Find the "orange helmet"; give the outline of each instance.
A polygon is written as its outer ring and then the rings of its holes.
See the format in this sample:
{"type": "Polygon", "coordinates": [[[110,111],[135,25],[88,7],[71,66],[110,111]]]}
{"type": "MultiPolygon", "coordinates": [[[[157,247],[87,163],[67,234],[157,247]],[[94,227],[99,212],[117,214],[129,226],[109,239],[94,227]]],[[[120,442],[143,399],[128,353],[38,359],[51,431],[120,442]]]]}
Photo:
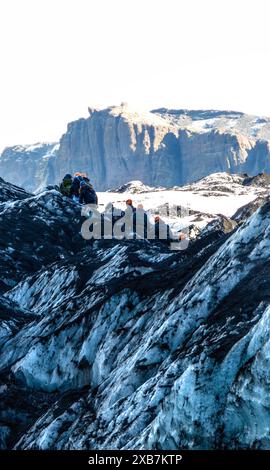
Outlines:
{"type": "Polygon", "coordinates": [[[79,172],[75,172],[74,177],[78,176],[82,176],[83,175],[79,172]]]}
{"type": "Polygon", "coordinates": [[[132,203],[133,203],[131,199],[127,199],[126,202],[127,205],[132,205],[132,203]]]}
{"type": "Polygon", "coordinates": [[[185,233],[181,232],[179,234],[179,240],[181,240],[181,241],[186,239],[187,237],[185,233]]]}

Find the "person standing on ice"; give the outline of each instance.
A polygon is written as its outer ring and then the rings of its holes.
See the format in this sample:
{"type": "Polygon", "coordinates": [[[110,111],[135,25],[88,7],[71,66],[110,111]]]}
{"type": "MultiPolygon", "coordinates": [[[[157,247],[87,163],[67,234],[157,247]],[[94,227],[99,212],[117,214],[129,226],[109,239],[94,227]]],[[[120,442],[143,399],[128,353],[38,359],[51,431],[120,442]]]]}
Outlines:
{"type": "Polygon", "coordinates": [[[72,198],[74,202],[79,202],[80,190],[80,184],[83,180],[83,177],[80,172],[76,172],[74,175],[71,191],[72,198]]]}
{"type": "Polygon", "coordinates": [[[138,204],[136,211],[134,215],[136,227],[136,232],[137,238],[143,239],[144,238],[146,239],[148,236],[148,230],[150,227],[150,223],[149,218],[145,210],[144,209],[143,204],[138,204]]]}
{"type": "Polygon", "coordinates": [[[169,225],[164,222],[160,217],[161,216],[157,215],[154,220],[155,222],[154,228],[155,230],[155,239],[157,239],[163,241],[169,242],[175,238],[171,230],[169,225]]]}
{"type": "Polygon", "coordinates": [[[98,198],[96,193],[92,185],[84,180],[80,182],[79,197],[79,203],[82,204],[92,204],[97,205],[98,203],[98,198]]]}
{"type": "Polygon", "coordinates": [[[62,195],[71,198],[72,196],[72,191],[73,179],[71,174],[66,174],[63,179],[60,185],[60,191],[62,195]]]}
{"type": "Polygon", "coordinates": [[[126,234],[127,238],[133,237],[136,232],[136,208],[134,207],[132,199],[127,199],[126,202],[126,210],[122,212],[122,217],[125,217],[125,223],[123,227],[124,231],[126,234]]]}
{"type": "Polygon", "coordinates": [[[136,208],[133,206],[133,202],[132,199],[127,199],[126,202],[126,207],[127,209],[130,208],[134,214],[136,212],[136,208]]]}

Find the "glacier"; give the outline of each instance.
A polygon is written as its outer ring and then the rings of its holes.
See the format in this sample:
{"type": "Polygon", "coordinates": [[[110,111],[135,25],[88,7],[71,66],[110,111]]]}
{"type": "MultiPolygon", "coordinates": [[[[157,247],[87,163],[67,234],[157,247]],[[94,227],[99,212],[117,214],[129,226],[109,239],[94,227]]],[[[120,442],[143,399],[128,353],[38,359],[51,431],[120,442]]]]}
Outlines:
{"type": "MultiPolygon", "coordinates": [[[[218,173],[187,186],[173,188],[170,192],[163,188],[143,188],[139,181],[111,193],[99,193],[104,207],[110,198],[121,205],[128,195],[143,203],[149,212],[174,201],[176,205],[191,196],[191,213],[185,222],[198,228],[185,251],[172,251],[159,241],[137,240],[105,240],[85,241],[80,234],[82,219],[80,207],[53,189],[33,195],[0,180],[1,194],[5,195],[0,205],[1,232],[0,243],[0,404],[0,449],[159,449],[269,449],[270,405],[269,401],[270,301],[269,297],[270,215],[269,184],[267,175],[249,179],[245,176],[218,173]],[[206,213],[208,199],[211,211],[206,213]]],[[[171,224],[179,224],[177,212],[171,224]]]]}

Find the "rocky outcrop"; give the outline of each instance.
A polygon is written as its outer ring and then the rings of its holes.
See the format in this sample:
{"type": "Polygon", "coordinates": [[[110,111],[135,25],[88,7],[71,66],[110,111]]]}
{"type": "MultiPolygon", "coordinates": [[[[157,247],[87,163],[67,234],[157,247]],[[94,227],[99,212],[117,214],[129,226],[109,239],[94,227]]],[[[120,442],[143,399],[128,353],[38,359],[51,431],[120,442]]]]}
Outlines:
{"type": "Polygon", "coordinates": [[[8,183],[1,178],[0,179],[0,203],[13,200],[20,200],[25,199],[31,196],[31,194],[27,192],[23,189],[19,187],[12,184],[8,183]]]}
{"type": "MultiPolygon", "coordinates": [[[[80,206],[76,206],[68,199],[63,200],[59,192],[53,190],[42,193],[37,196],[30,195],[26,198],[14,200],[14,195],[21,193],[14,193],[14,187],[10,185],[10,192],[12,199],[0,205],[0,224],[1,228],[0,247],[1,258],[0,265],[0,294],[11,288],[23,275],[45,267],[47,263],[63,259],[82,248],[83,240],[80,234],[81,221],[80,206]]],[[[7,187],[0,180],[0,195],[3,186],[7,187]]]]}
{"type": "Polygon", "coordinates": [[[241,173],[246,172],[251,175],[261,172],[270,172],[270,119],[249,116],[242,113],[218,111],[196,111],[159,109],[148,113],[138,113],[125,104],[100,110],[89,108],[89,117],[78,120],[69,124],[66,132],[62,137],[59,145],[45,145],[25,147],[18,146],[4,150],[0,160],[0,174],[6,179],[21,185],[30,191],[49,184],[57,184],[66,172],[84,171],[88,173],[98,190],[107,190],[124,184],[131,180],[141,180],[145,185],[170,187],[191,182],[215,172],[241,173]]]}

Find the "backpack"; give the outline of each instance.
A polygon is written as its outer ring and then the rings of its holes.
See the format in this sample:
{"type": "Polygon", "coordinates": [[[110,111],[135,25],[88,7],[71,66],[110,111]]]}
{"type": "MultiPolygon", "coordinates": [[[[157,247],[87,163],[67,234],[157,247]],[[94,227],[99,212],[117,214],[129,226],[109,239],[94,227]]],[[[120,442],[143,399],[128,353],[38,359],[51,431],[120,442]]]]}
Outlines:
{"type": "Polygon", "coordinates": [[[72,179],[64,179],[61,184],[60,186],[60,190],[63,195],[68,197],[72,196],[71,195],[72,179]]]}
{"type": "Polygon", "coordinates": [[[80,191],[80,183],[83,179],[82,176],[78,175],[79,176],[74,177],[71,188],[71,195],[74,196],[79,197],[80,191]]]}
{"type": "Polygon", "coordinates": [[[98,204],[98,201],[96,193],[91,184],[85,183],[83,187],[80,188],[80,200],[86,204],[98,204]]]}

